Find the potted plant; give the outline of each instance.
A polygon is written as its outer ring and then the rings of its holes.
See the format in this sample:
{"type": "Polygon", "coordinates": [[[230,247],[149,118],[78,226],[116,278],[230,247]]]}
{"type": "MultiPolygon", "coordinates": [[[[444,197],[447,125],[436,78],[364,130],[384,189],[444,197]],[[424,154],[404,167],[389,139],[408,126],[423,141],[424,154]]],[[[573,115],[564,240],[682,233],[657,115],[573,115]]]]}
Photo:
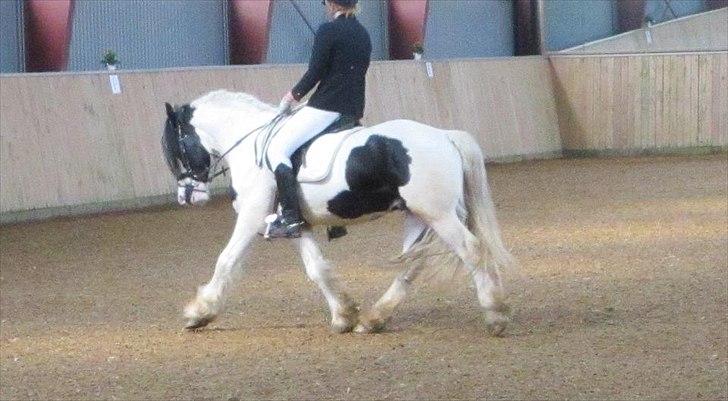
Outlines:
{"type": "Polygon", "coordinates": [[[421,42],[417,42],[412,45],[413,58],[416,60],[421,60],[424,50],[423,46],[421,42]]]}
{"type": "Polygon", "coordinates": [[[116,52],[113,52],[115,51],[109,49],[105,53],[102,58],[101,63],[106,66],[107,70],[116,70],[117,66],[120,62],[117,56],[116,52]]]}

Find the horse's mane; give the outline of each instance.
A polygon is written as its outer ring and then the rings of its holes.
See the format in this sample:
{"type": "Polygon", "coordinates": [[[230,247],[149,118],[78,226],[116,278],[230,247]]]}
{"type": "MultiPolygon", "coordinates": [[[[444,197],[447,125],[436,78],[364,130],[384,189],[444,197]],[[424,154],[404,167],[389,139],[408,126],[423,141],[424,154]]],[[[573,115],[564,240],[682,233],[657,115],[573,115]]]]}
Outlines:
{"type": "Polygon", "coordinates": [[[202,105],[211,104],[218,107],[239,109],[240,108],[245,108],[251,111],[270,111],[274,109],[273,106],[259,100],[255,97],[249,94],[241,92],[232,92],[225,90],[215,90],[195,100],[191,104],[192,107],[196,108],[202,105]]]}

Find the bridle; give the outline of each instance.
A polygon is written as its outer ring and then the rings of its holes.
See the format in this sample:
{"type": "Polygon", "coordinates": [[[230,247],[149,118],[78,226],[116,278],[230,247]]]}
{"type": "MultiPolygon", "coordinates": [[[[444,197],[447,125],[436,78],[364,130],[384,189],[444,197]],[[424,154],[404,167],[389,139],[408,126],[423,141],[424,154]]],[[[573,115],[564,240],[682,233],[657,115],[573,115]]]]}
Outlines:
{"type": "Polygon", "coordinates": [[[177,142],[180,156],[178,159],[186,170],[178,176],[178,180],[183,180],[187,178],[190,178],[196,181],[202,182],[206,182],[210,170],[209,165],[200,171],[201,170],[195,171],[190,162],[190,158],[188,155],[188,150],[186,144],[191,141],[197,146],[201,146],[199,137],[195,137],[191,134],[183,133],[182,124],[178,123],[176,128],[178,140],[177,142]]]}
{"type": "Polygon", "coordinates": [[[208,155],[216,159],[213,165],[208,164],[202,169],[194,167],[190,161],[188,145],[202,147],[198,136],[183,132],[181,123],[176,124],[177,139],[179,154],[178,158],[185,170],[177,176],[178,188],[184,188],[184,198],[187,203],[191,203],[192,197],[195,192],[206,193],[208,184],[221,175],[225,175],[229,168],[220,166],[221,161],[245,140],[254,134],[258,133],[255,144],[254,150],[258,167],[262,168],[267,150],[271,140],[280,130],[282,126],[281,122],[298,110],[280,112],[269,121],[247,132],[225,151],[220,155],[213,153],[208,155]]]}
{"type": "MultiPolygon", "coordinates": [[[[201,170],[194,167],[190,161],[191,158],[189,154],[188,146],[202,147],[198,136],[193,134],[183,132],[182,123],[177,121],[176,125],[177,143],[179,155],[177,158],[186,171],[180,173],[177,178],[178,196],[183,195],[186,203],[191,204],[194,192],[207,193],[203,184],[207,182],[210,170],[209,163],[201,170]],[[184,188],[183,194],[180,194],[180,188],[184,188]]],[[[210,154],[207,154],[208,159],[210,154]]]]}

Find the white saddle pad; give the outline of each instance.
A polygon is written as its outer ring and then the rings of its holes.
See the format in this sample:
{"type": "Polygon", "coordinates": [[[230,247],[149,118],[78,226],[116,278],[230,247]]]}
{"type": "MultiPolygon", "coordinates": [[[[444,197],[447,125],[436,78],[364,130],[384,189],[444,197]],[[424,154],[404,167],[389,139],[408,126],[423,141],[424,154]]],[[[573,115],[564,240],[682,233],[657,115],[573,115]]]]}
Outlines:
{"type": "Polygon", "coordinates": [[[317,139],[310,145],[305,154],[297,178],[299,183],[316,183],[324,180],[330,175],[334,160],[345,140],[354,133],[365,127],[355,127],[355,128],[331,134],[326,134],[317,139]]]}

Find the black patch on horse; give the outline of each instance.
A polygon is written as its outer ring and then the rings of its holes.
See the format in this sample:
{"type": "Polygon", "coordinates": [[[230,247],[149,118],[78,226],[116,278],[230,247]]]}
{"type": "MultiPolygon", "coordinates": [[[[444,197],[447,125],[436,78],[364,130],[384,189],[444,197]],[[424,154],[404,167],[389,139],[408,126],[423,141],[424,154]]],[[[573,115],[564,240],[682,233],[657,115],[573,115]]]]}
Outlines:
{"type": "Polygon", "coordinates": [[[363,146],[353,148],[346,163],[346,179],[349,189],[341,192],[328,202],[328,210],[337,216],[348,219],[358,218],[366,214],[390,210],[393,206],[404,207],[404,203],[399,194],[399,187],[408,184],[410,177],[409,167],[411,160],[406,149],[399,140],[377,135],[372,135],[363,146]]]}

